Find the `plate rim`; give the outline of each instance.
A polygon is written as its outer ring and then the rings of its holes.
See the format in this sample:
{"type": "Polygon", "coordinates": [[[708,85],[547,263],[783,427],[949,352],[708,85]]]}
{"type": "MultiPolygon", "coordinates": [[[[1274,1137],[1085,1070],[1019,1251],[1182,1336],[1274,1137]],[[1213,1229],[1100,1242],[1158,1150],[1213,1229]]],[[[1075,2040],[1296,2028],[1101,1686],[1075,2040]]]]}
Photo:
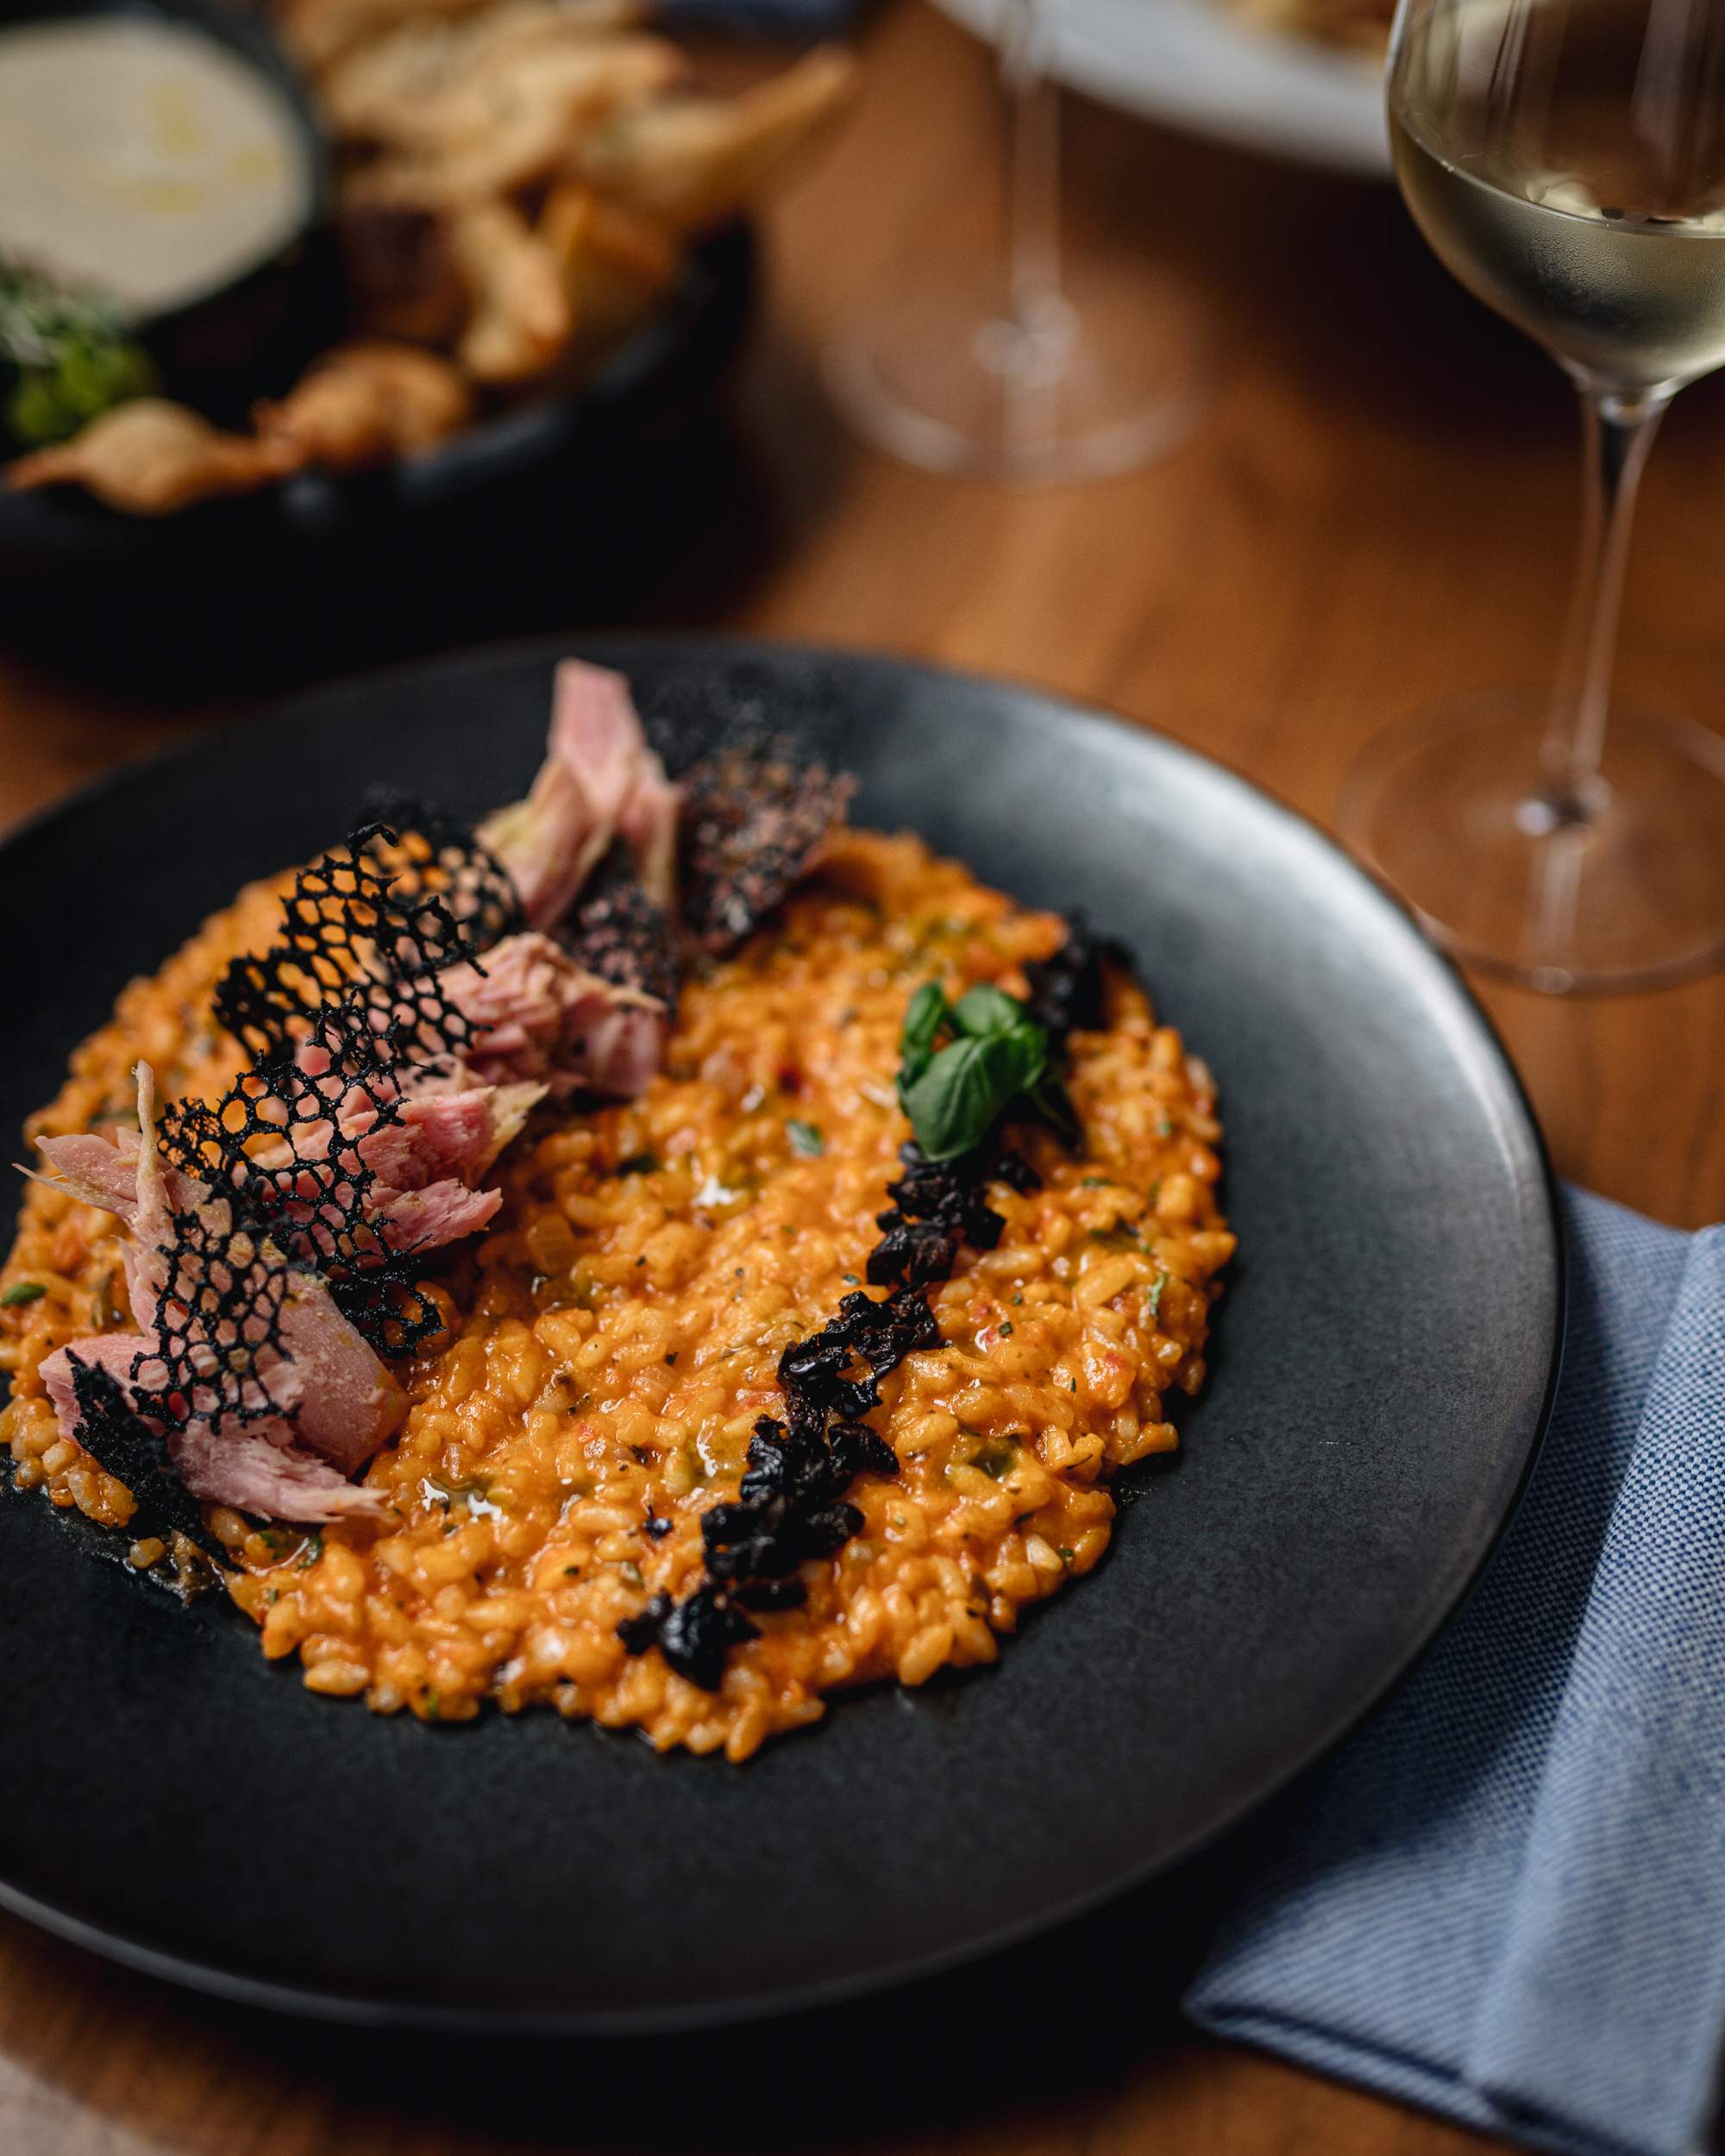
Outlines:
{"type": "Polygon", "coordinates": [[[869,1970],[716,2001],[616,2009],[457,2007],[400,2001],[260,1978],[156,1948],[18,1890],[0,1876],[0,1908],[102,1959],[204,1996],[329,2025],[496,2035],[622,2037],[718,2029],[824,2009],[936,1977],[1061,1929],[1191,1861],[1259,1811],[1345,1742],[1411,1677],[1477,1587],[1521,1511],[1543,1452],[1564,1362],[1571,1278],[1559,1180],[1527,1087],[1495,1024],[1456,962],[1431,937],[1407,904],[1317,822],[1231,763],[1124,713],[1027,677],[959,667],[886,649],[699,630],[528,636],[480,644],[347,674],[244,709],[166,746],[126,758],[0,834],[0,852],[51,834],[57,824],[118,793],[143,772],[170,771],[216,743],[231,744],[254,718],[317,707],[452,672],[477,673],[581,657],[624,670],[643,657],[704,653],[712,661],[858,665],[902,678],[944,678],[983,695],[1002,689],[1044,700],[1089,730],[1148,736],[1160,751],[1223,778],[1321,849],[1434,958],[1465,1013],[1474,1024],[1532,1147],[1543,1225],[1549,1233],[1551,1329],[1543,1395],[1509,1499],[1452,1595],[1390,1672],[1264,1781],[1158,1854],[1063,1901],[954,1944],[869,1970]]]}
{"type": "MultiPolygon", "coordinates": [[[[1066,20],[1057,38],[1052,69],[1061,82],[1122,110],[1185,135],[1283,164],[1376,185],[1393,178],[1389,144],[1383,122],[1383,72],[1366,59],[1294,31],[1280,32],[1227,16],[1226,0],[1193,0],[1188,29],[1195,29],[1200,9],[1216,18],[1202,37],[1220,64],[1236,54],[1235,69],[1255,78],[1256,88],[1243,97],[1226,97],[1194,72],[1145,67],[1122,86],[1113,16],[1119,0],[1070,0],[1066,20]],[[1353,133],[1329,125],[1340,108],[1351,112],[1353,133]],[[1275,77],[1278,99],[1266,99],[1265,79],[1275,77]],[[1314,100],[1330,110],[1313,111],[1314,100]]],[[[935,0],[944,14],[970,34],[993,42],[1000,0],[935,0]]],[[[1183,0],[1176,13],[1189,14],[1183,0]]]]}

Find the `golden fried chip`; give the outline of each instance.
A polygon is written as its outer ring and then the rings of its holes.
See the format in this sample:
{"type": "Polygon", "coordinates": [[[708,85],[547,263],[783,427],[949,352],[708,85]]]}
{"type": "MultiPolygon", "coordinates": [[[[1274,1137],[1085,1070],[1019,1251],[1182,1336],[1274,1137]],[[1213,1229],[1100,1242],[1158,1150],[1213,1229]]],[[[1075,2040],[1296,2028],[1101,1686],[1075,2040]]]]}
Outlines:
{"type": "Polygon", "coordinates": [[[643,105],[619,117],[615,125],[575,144],[565,169],[643,213],[688,231],[721,223],[747,205],[786,160],[850,99],[857,73],[855,60],[841,47],[820,47],[783,72],[737,97],[726,100],[689,97],[643,105]]]}
{"type": "Polygon", "coordinates": [[[409,141],[423,138],[422,108],[485,67],[548,47],[586,42],[631,27],[643,12],[638,0],[505,0],[474,16],[457,22],[411,22],[348,53],[327,71],[318,85],[319,102],[327,123],[336,135],[352,141],[409,141]]]}
{"type": "Polygon", "coordinates": [[[559,260],[575,322],[571,356],[582,363],[616,346],[649,317],[679,273],[683,253],[676,235],[578,183],[562,181],[549,190],[536,229],[559,260]]]}
{"type": "Polygon", "coordinates": [[[567,161],[576,143],[666,89],[683,75],[687,64],[678,49],[656,38],[588,40],[563,48],[515,55],[455,85],[404,123],[411,136],[401,149],[354,172],[347,181],[346,199],[356,204],[386,204],[455,208],[510,193],[547,179],[567,161]]]}
{"type": "Polygon", "coordinates": [[[475,380],[494,385],[518,382],[544,373],[562,355],[573,335],[574,316],[558,257],[511,204],[496,202],[473,206],[453,218],[448,230],[452,254],[470,294],[472,313],[456,348],[460,363],[475,380]]]}
{"type": "Polygon", "coordinates": [[[317,72],[365,41],[382,34],[405,22],[454,18],[474,12],[486,0],[287,0],[278,14],[281,37],[295,59],[309,72],[317,72]]]}
{"type": "Polygon", "coordinates": [[[474,403],[467,385],[447,360],[414,347],[378,341],[341,347],[323,357],[284,399],[256,405],[254,415],[260,436],[332,473],[353,472],[426,451],[455,434],[471,416],[474,403]]]}
{"type": "Polygon", "coordinates": [[[141,398],[116,407],[91,422],[68,442],[24,456],[5,468],[6,483],[14,489],[27,490],[63,484],[81,486],[111,508],[137,516],[163,516],[208,498],[254,492],[299,468],[304,459],[290,442],[261,441],[221,431],[185,407],[160,398],[141,398]]]}

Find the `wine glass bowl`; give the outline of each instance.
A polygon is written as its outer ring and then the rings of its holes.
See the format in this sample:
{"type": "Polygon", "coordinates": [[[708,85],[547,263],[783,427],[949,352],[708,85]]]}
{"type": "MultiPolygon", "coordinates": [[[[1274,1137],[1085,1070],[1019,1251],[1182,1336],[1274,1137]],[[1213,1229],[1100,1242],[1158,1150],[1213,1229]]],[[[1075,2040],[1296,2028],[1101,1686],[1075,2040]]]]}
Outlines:
{"type": "Polygon", "coordinates": [[[1631,987],[1673,977],[1725,957],[1725,742],[1704,730],[1612,711],[1611,689],[1624,569],[1638,480],[1665,411],[1677,390],[1725,362],[1725,9],[1691,0],[1404,0],[1392,42],[1388,95],[1392,152],[1404,199],[1432,248],[1464,285],[1541,344],[1570,375],[1581,397],[1588,457],[1579,568],[1559,676],[1548,695],[1480,691],[1410,721],[1371,750],[1344,795],[1344,834],[1457,952],[1545,990],[1631,987]]]}
{"type": "Polygon", "coordinates": [[[1000,79],[1007,122],[1006,246],[1000,254],[931,254],[919,247],[899,267],[891,293],[831,342],[825,367],[830,392],[858,434],[899,461],[928,470],[1032,484],[1099,478],[1130,471],[1172,450],[1201,416],[1212,371],[1202,312],[1185,285],[1129,253],[1068,255],[1062,236],[1058,87],[1051,71],[1060,0],[996,0],[1000,79]]]}
{"type": "Polygon", "coordinates": [[[1185,288],[1136,260],[1068,262],[1057,288],[1012,304],[998,265],[985,260],[944,263],[833,339],[825,362],[829,390],[857,432],[900,461],[931,472],[1037,484],[1110,477],[1138,468],[1176,448],[1199,417],[1210,368],[1185,288]]]}

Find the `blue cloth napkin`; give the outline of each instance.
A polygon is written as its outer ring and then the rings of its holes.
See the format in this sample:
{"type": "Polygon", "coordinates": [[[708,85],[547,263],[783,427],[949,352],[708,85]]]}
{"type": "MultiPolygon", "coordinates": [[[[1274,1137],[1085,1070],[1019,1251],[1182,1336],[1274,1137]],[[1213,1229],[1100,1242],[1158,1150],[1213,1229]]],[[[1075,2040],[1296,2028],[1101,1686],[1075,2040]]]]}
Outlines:
{"type": "Polygon", "coordinates": [[[707,23],[753,34],[812,39],[839,35],[848,29],[859,11],[860,0],[661,0],[656,12],[666,18],[707,23]]]}
{"type": "Polygon", "coordinates": [[[1705,2143],[1725,2028],[1725,1228],[1683,1236],[1587,1194],[1565,1197],[1571,1285],[1565,1357],[1554,1418],[1530,1490],[1483,1581],[1408,1681],[1344,1747],[1275,1806],[1242,1842],[1238,1898],[1185,2003],[1201,2026],[1533,2146],[1591,2156],[1689,2156],[1705,2143]]]}

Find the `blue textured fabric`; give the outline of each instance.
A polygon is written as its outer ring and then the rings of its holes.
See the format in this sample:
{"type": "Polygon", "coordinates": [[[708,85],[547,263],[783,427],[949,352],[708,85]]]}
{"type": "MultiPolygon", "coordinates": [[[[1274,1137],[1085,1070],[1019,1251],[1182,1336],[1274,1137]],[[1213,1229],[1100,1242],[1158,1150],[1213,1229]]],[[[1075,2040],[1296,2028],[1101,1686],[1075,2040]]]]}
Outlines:
{"type": "Polygon", "coordinates": [[[1688,2156],[1704,2144],[1725,2021],[1725,1228],[1688,1238],[1582,1193],[1565,1197],[1571,1297],[1563,1377],[1544,1452],[1522,1507],[1482,1582],[1405,1685],[1349,1743],[1273,1807],[1240,1842],[1238,1895],[1185,2005],[1201,2026],[1532,2145],[1586,2156],[1688,2156]]]}
{"type": "Polygon", "coordinates": [[[661,0],[656,12],[666,17],[690,22],[701,22],[754,34],[808,38],[825,37],[841,34],[849,28],[859,11],[860,0],[661,0]]]}

